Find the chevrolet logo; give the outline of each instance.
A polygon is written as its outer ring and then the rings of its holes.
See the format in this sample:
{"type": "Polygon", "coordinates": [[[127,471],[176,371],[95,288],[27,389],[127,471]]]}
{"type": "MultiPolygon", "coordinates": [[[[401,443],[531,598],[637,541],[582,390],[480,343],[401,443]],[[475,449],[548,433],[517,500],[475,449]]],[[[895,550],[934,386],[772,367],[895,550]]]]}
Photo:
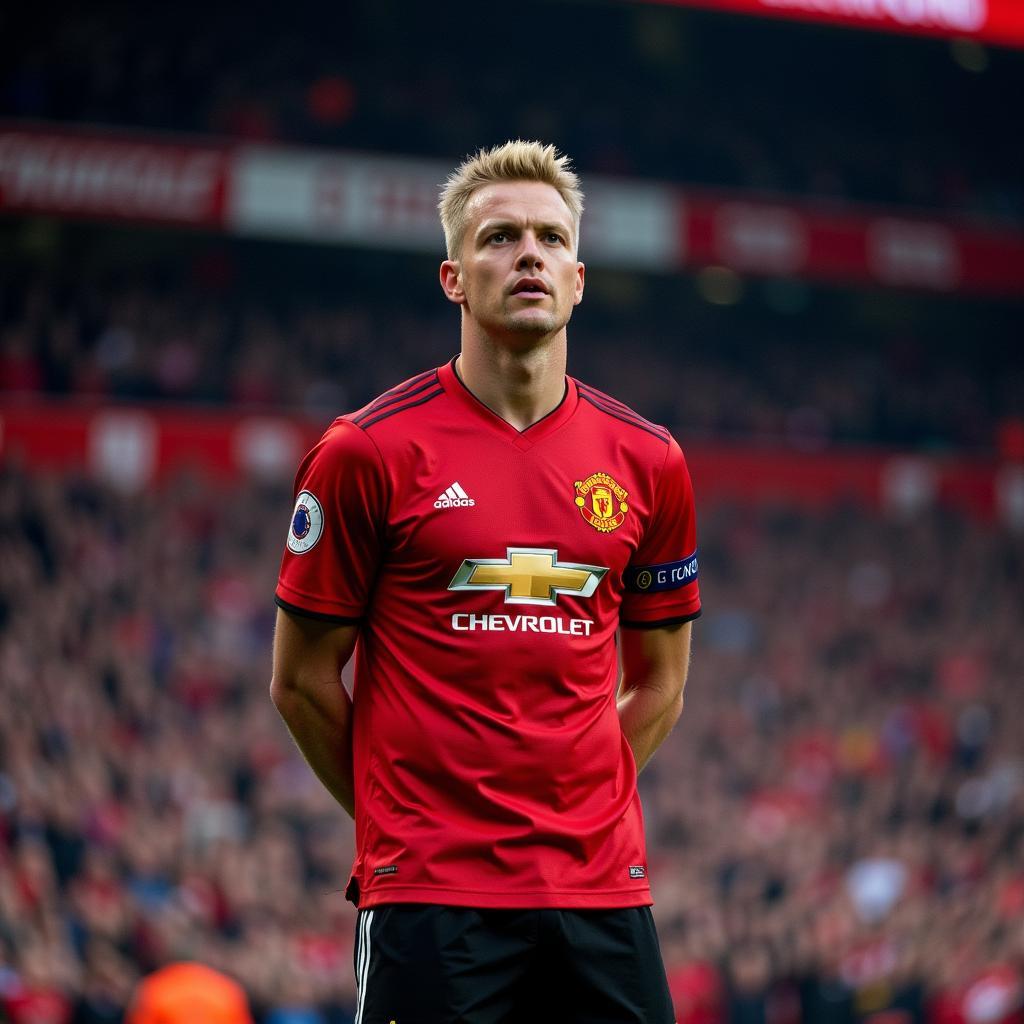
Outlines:
{"type": "Polygon", "coordinates": [[[507,547],[507,559],[465,559],[447,589],[454,591],[501,590],[505,592],[505,603],[543,605],[556,605],[558,594],[573,594],[582,597],[592,596],[608,569],[603,567],[572,563],[562,563],[557,560],[557,550],[507,547]]]}

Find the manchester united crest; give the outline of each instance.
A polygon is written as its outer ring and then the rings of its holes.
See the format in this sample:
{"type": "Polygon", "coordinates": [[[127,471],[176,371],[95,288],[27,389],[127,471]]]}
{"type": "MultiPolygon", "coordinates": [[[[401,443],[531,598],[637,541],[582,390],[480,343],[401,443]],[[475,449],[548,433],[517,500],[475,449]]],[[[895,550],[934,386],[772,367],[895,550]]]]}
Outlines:
{"type": "Polygon", "coordinates": [[[604,533],[613,531],[623,524],[628,510],[626,500],[628,493],[607,473],[599,472],[591,475],[584,480],[575,482],[575,503],[584,519],[597,530],[604,533]]]}

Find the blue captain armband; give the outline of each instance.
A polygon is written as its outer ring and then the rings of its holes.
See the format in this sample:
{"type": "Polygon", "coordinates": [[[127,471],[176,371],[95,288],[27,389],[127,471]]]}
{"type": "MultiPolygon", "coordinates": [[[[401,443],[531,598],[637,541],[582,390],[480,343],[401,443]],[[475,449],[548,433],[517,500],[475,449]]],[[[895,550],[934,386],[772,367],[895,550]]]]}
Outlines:
{"type": "Polygon", "coordinates": [[[624,574],[624,581],[627,590],[634,593],[650,593],[679,589],[698,579],[698,558],[696,550],[692,555],[677,561],[644,566],[630,566],[624,574]]]}

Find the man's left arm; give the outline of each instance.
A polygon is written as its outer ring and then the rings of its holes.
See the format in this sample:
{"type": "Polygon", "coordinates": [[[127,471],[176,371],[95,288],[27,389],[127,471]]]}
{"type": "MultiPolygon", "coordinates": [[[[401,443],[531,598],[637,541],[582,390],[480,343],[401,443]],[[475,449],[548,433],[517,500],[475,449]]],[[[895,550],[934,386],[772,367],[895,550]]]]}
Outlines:
{"type": "Polygon", "coordinates": [[[633,752],[638,772],[642,770],[677,722],[682,711],[684,689],[689,667],[692,622],[687,622],[647,629],[623,628],[620,632],[620,646],[622,669],[617,705],[621,728],[633,752]]]}

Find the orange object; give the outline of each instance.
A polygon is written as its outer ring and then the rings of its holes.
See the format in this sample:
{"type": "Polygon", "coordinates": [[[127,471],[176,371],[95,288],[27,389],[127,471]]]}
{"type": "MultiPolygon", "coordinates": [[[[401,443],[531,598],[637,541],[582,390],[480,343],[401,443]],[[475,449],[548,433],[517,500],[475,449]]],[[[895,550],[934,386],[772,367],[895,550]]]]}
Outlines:
{"type": "Polygon", "coordinates": [[[200,1020],[205,1024],[253,1024],[246,993],[239,984],[217,971],[197,963],[178,963],[164,967],[148,976],[140,982],[125,1020],[126,1024],[186,1024],[200,1020]]]}

